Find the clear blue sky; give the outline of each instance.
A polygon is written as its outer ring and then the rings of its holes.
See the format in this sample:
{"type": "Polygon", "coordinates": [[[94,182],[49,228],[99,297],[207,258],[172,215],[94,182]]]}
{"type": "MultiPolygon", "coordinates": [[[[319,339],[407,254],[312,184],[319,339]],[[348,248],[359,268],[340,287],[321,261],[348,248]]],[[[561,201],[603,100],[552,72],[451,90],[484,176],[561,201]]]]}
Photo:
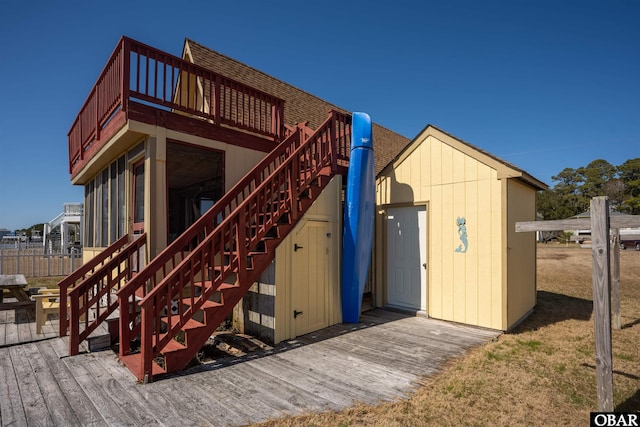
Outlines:
{"type": "Polygon", "coordinates": [[[377,123],[412,139],[429,123],[514,164],[547,183],[564,168],[585,166],[594,159],[604,159],[616,166],[640,154],[640,0],[558,0],[378,1],[302,2],[286,0],[186,1],[2,0],[0,11],[0,84],[0,228],[17,229],[52,220],[61,211],[63,202],[82,202],[83,188],[71,186],[68,170],[67,131],[121,35],[125,35],[179,56],[186,36],[348,110],[368,112],[377,123]]]}

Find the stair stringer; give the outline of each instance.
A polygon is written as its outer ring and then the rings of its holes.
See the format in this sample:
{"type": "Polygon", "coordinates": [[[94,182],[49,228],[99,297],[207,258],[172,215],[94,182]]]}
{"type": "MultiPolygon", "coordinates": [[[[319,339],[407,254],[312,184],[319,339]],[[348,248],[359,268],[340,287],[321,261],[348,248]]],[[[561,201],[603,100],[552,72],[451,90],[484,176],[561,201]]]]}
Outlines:
{"type": "MultiPolygon", "coordinates": [[[[277,247],[284,240],[300,221],[320,194],[328,184],[333,176],[330,175],[319,180],[320,184],[315,189],[318,195],[311,199],[307,199],[302,202],[297,219],[278,225],[278,237],[270,239],[264,244],[268,246],[264,252],[251,255],[253,265],[241,279],[236,280],[233,284],[224,284],[218,290],[224,303],[221,307],[216,305],[203,307],[204,321],[201,327],[195,328],[191,325],[187,324],[182,327],[184,339],[184,348],[175,349],[173,344],[168,345],[160,353],[164,359],[164,370],[168,373],[184,369],[213,334],[219,325],[226,320],[236,306],[249,290],[259,279],[262,274],[275,257],[277,247]]],[[[204,296],[210,298],[214,293],[212,285],[204,296]]],[[[202,287],[206,288],[207,284],[202,287]]]]}
{"type": "MultiPolygon", "coordinates": [[[[343,165],[350,135],[350,117],[333,111],[328,120],[314,133],[277,148],[277,160],[267,169],[253,169],[248,175],[261,177],[248,195],[240,197],[228,194],[235,204],[232,211],[225,207],[217,207],[225,216],[219,221],[215,219],[211,228],[210,218],[199,220],[179,238],[192,243],[195,236],[200,236],[197,243],[178,264],[172,251],[162,258],[174,264],[166,273],[167,261],[153,259],[132,283],[136,285],[118,293],[121,309],[120,328],[120,358],[129,367],[139,380],[148,381],[155,375],[183,369],[253,284],[275,256],[275,249],[301,218],[331,179],[343,165]],[[177,300],[177,314],[171,314],[172,302],[177,300]],[[141,302],[132,304],[133,295],[143,297],[141,302]],[[139,339],[139,350],[131,343],[139,339]],[[153,286],[146,295],[144,290],[149,284],[153,286]]],[[[166,250],[184,252],[175,242],[166,250]]]]}

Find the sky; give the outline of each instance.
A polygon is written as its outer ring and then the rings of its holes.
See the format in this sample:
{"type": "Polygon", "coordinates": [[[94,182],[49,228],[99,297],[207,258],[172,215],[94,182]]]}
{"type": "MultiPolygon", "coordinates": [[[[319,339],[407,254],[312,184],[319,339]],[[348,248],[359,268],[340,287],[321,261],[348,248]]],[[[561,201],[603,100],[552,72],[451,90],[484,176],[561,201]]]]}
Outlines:
{"type": "Polygon", "coordinates": [[[429,123],[514,165],[552,186],[552,178],[565,168],[579,168],[601,158],[616,166],[640,155],[640,0],[451,0],[435,2],[423,0],[345,0],[338,2],[301,2],[292,0],[190,1],[0,0],[0,219],[0,228],[15,230],[50,221],[62,211],[64,202],[83,202],[83,187],[71,185],[68,167],[68,130],[122,34],[180,57],[185,37],[240,61],[347,110],[368,112],[374,122],[413,140],[429,123]]]}

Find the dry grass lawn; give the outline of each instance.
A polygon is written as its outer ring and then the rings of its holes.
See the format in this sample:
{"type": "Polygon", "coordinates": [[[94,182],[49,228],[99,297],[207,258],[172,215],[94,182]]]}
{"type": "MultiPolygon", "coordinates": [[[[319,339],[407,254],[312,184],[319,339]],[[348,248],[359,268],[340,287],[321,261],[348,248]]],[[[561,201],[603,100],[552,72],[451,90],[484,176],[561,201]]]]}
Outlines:
{"type": "MultiPolygon", "coordinates": [[[[594,344],[594,326],[592,312],[591,250],[550,244],[538,246],[538,303],[533,313],[516,329],[450,363],[439,375],[425,379],[409,399],[372,406],[359,405],[338,413],[311,414],[266,422],[262,426],[451,426],[455,425],[488,426],[552,426],[583,426],[589,424],[589,412],[597,409],[594,344]]],[[[640,251],[621,251],[621,330],[612,330],[614,385],[614,402],[617,411],[640,411],[640,251]]]]}

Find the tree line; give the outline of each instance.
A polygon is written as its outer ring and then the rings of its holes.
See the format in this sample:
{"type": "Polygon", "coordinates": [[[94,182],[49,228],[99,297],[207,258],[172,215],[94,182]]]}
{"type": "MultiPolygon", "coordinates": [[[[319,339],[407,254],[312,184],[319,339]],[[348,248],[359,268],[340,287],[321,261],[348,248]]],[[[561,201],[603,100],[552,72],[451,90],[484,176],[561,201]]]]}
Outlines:
{"type": "Polygon", "coordinates": [[[607,196],[612,210],[627,214],[640,215],[640,157],[626,161],[619,166],[615,166],[602,159],[595,160],[584,167],[563,169],[559,174],[551,177],[555,184],[549,190],[538,192],[537,203],[537,211],[546,220],[562,219],[569,218],[589,210],[591,198],[599,196],[607,196]]]}

